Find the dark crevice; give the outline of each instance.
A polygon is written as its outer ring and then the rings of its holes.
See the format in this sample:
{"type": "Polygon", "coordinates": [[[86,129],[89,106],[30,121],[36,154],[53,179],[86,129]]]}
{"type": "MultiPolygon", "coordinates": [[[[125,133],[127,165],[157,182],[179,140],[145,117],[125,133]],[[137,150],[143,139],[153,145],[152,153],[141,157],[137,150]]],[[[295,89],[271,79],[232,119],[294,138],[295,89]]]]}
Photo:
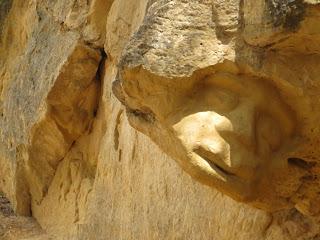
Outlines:
{"type": "Polygon", "coordinates": [[[267,1],[266,1],[268,9],[272,19],[273,26],[276,27],[282,26],[286,29],[290,31],[292,31],[296,30],[300,23],[303,19],[304,18],[306,5],[303,1],[304,0],[269,0],[267,1]]]}
{"type": "MultiPolygon", "coordinates": [[[[101,100],[102,96],[102,88],[101,86],[103,81],[104,71],[104,67],[107,56],[104,51],[100,48],[100,54],[101,58],[97,68],[96,74],[93,79],[99,83],[97,90],[97,102],[95,108],[93,109],[92,118],[91,122],[88,124],[92,127],[93,125],[99,110],[101,100]]],[[[68,149],[58,161],[58,165],[54,167],[55,171],[58,167],[58,166],[66,157],[72,150],[83,135],[88,134],[92,131],[92,129],[88,130],[88,128],[84,129],[84,131],[74,139],[70,139],[71,135],[67,134],[66,135],[67,130],[57,122],[55,118],[52,118],[54,121],[57,127],[64,137],[65,137],[70,140],[72,140],[68,149]]],[[[53,177],[52,178],[50,182],[45,186],[42,187],[44,187],[44,191],[41,200],[37,202],[41,205],[41,203],[47,195],[49,189],[51,185],[51,182],[53,179],[53,177]]],[[[30,203],[30,208],[32,212],[31,202],[30,203]]],[[[55,173],[53,175],[54,177],[55,173]]]]}
{"type": "Polygon", "coordinates": [[[120,131],[121,117],[123,112],[122,108],[118,113],[116,118],[116,122],[114,132],[114,147],[116,151],[119,149],[119,141],[120,131]]]}
{"type": "Polygon", "coordinates": [[[6,18],[12,6],[12,2],[14,1],[11,0],[0,0],[0,37],[1,37],[4,24],[6,18]]]}
{"type": "Polygon", "coordinates": [[[101,61],[99,63],[98,69],[96,75],[96,81],[97,79],[100,83],[103,76],[104,69],[105,63],[108,58],[106,53],[105,53],[104,49],[100,49],[101,61]]]}
{"type": "Polygon", "coordinates": [[[122,160],[122,150],[121,149],[119,150],[118,161],[121,162],[122,160]]]}
{"type": "Polygon", "coordinates": [[[309,162],[302,159],[301,158],[291,157],[292,158],[288,158],[288,163],[292,165],[296,166],[302,169],[308,170],[314,167],[317,164],[314,162],[309,162]]]}
{"type": "Polygon", "coordinates": [[[0,215],[2,215],[6,217],[12,216],[14,215],[14,211],[13,210],[10,202],[0,190],[0,215]]]}
{"type": "Polygon", "coordinates": [[[197,147],[199,148],[194,149],[194,152],[197,154],[209,164],[213,169],[222,173],[229,176],[235,176],[235,174],[226,170],[224,166],[223,168],[223,163],[220,162],[222,161],[216,160],[215,160],[216,158],[213,153],[212,153],[201,146],[197,147]]]}
{"type": "Polygon", "coordinates": [[[151,111],[147,112],[142,111],[138,109],[131,109],[127,107],[127,112],[130,114],[134,115],[134,116],[139,118],[144,121],[150,123],[154,123],[155,121],[155,116],[151,111]]]}
{"type": "Polygon", "coordinates": [[[226,175],[231,176],[235,176],[235,174],[229,172],[224,169],[218,165],[209,161],[206,159],[206,160],[210,165],[212,168],[221,172],[226,175]]]}

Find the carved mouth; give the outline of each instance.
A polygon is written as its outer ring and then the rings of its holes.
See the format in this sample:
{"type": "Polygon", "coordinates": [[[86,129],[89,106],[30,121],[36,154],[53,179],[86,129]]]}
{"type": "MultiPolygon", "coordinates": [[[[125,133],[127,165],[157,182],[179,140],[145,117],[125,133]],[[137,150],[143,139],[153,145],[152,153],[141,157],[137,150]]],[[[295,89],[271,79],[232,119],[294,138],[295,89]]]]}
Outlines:
{"type": "Polygon", "coordinates": [[[218,156],[214,157],[211,156],[215,154],[211,152],[210,158],[206,149],[200,150],[202,148],[197,148],[192,151],[199,156],[202,160],[209,164],[211,168],[215,173],[213,184],[208,184],[209,186],[213,186],[220,191],[230,196],[238,201],[245,202],[250,203],[248,202],[252,202],[256,199],[256,195],[253,190],[251,182],[247,180],[233,172],[230,168],[224,166],[217,161],[218,156]]]}
{"type": "Polygon", "coordinates": [[[215,163],[214,163],[208,159],[207,159],[203,157],[202,158],[206,160],[215,171],[222,175],[232,176],[236,176],[236,175],[230,172],[229,172],[215,163]]]}
{"type": "Polygon", "coordinates": [[[194,149],[194,152],[197,154],[203,159],[219,174],[223,176],[236,176],[235,174],[230,171],[227,167],[220,163],[220,162],[222,162],[217,160],[217,156],[213,153],[207,150],[200,146],[198,148],[194,149]]]}

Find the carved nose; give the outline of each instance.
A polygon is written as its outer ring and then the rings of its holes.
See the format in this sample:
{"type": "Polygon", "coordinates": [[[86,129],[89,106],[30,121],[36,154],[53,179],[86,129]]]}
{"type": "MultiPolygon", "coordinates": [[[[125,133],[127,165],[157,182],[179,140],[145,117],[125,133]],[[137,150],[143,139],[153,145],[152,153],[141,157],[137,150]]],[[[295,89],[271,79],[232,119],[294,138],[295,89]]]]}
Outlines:
{"type": "Polygon", "coordinates": [[[250,179],[254,178],[255,174],[255,169],[257,164],[256,159],[249,151],[243,150],[241,154],[237,156],[233,156],[234,151],[230,150],[230,145],[226,143],[224,144],[218,143],[213,144],[209,144],[207,142],[197,146],[194,150],[194,152],[207,161],[211,165],[217,168],[225,174],[230,175],[236,175],[245,179],[250,179]]]}
{"type": "Polygon", "coordinates": [[[256,167],[260,162],[254,154],[254,138],[255,134],[254,115],[254,108],[248,104],[245,105],[240,106],[234,111],[229,113],[224,119],[211,125],[211,129],[210,134],[205,134],[194,148],[194,152],[211,164],[213,164],[225,173],[236,175],[243,178],[250,179],[254,177],[256,167]]]}
{"type": "Polygon", "coordinates": [[[187,116],[174,126],[176,133],[182,141],[184,145],[210,164],[213,164],[228,173],[246,177],[247,178],[253,174],[254,159],[250,154],[250,146],[248,149],[247,145],[252,144],[251,139],[254,134],[253,125],[253,113],[252,108],[247,108],[248,104],[243,108],[240,106],[229,114],[221,115],[215,112],[202,112],[187,116]]]}
{"type": "Polygon", "coordinates": [[[229,160],[230,160],[228,152],[229,150],[228,144],[223,141],[223,139],[218,140],[214,139],[210,140],[206,139],[194,148],[194,152],[196,153],[208,162],[209,164],[214,165],[224,172],[229,174],[234,172],[232,168],[232,166],[229,160]]]}

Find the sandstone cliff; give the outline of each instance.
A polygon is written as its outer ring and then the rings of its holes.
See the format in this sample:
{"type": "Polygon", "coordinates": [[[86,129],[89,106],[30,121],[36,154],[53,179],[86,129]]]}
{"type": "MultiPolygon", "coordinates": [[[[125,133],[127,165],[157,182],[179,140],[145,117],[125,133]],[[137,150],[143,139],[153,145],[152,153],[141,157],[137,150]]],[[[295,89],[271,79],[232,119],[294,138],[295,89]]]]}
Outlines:
{"type": "MultiPolygon", "coordinates": [[[[0,190],[8,201],[0,217],[0,239],[149,239],[184,239],[255,240],[320,239],[319,210],[319,135],[320,105],[319,98],[320,6],[316,1],[245,0],[241,1],[215,0],[57,0],[1,0],[0,8],[0,190]],[[198,155],[210,158],[210,149],[192,143],[215,136],[209,128],[196,128],[201,126],[211,126],[207,116],[194,117],[196,113],[213,111],[212,106],[223,106],[216,111],[227,118],[238,132],[245,134],[251,122],[246,106],[229,115],[223,113],[239,99],[229,96],[230,89],[238,92],[236,83],[228,83],[229,79],[247,83],[240,92],[249,89],[249,94],[264,112],[254,126],[262,130],[255,134],[258,154],[269,160],[261,165],[246,151],[248,161],[244,167],[240,158],[233,166],[231,157],[211,166],[198,164],[198,155]],[[228,95],[219,90],[206,90],[219,84],[215,76],[222,76],[228,89],[228,95]],[[225,184],[215,178],[217,173],[226,177],[231,184],[225,184]],[[249,188],[241,182],[242,178],[258,187],[249,188]],[[257,185],[255,171],[264,177],[257,185]],[[194,136],[202,132],[201,137],[189,140],[184,136],[194,136]],[[195,133],[187,130],[196,122],[195,133]],[[198,84],[203,79],[208,82],[198,84]]],[[[243,151],[235,144],[235,157],[243,151]]],[[[233,140],[226,137],[228,144],[233,147],[233,140]]]]}

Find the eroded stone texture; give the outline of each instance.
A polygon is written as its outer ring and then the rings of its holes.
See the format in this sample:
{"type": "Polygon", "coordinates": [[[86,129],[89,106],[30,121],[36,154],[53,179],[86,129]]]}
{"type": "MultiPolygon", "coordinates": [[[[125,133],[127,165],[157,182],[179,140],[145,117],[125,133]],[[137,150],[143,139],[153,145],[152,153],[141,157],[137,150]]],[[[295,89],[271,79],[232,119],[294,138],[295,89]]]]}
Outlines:
{"type": "MultiPolygon", "coordinates": [[[[317,163],[317,144],[319,133],[317,109],[319,88],[317,83],[319,42],[318,37],[319,7],[316,2],[306,1],[149,0],[35,1],[15,0],[0,17],[1,29],[0,52],[1,127],[0,136],[0,190],[4,192],[16,213],[32,216],[45,231],[59,239],[221,239],[258,240],[315,239],[319,237],[317,163]],[[234,201],[215,188],[237,199],[267,210],[286,209],[271,213],[234,201]],[[210,169],[205,161],[213,160],[210,169]]],[[[48,237],[31,218],[1,217],[2,226],[14,226],[9,239],[44,239],[48,237]]]]}
{"type": "MultiPolygon", "coordinates": [[[[99,67],[102,61],[102,55],[101,50],[94,47],[84,41],[79,31],[68,29],[56,20],[52,12],[58,9],[57,5],[53,6],[48,3],[14,1],[6,20],[8,24],[4,25],[1,49],[1,77],[1,155],[1,188],[11,201],[16,211],[20,214],[29,215],[31,211],[35,217],[51,216],[43,210],[37,210],[45,208],[48,194],[60,165],[72,152],[76,152],[71,158],[75,166],[83,166],[78,181],[80,186],[88,174],[93,179],[96,165],[92,158],[86,162],[83,157],[78,159],[77,155],[82,154],[74,150],[80,144],[81,138],[92,131],[93,121],[96,115],[100,96],[100,82],[99,67]],[[22,23],[29,22],[28,27],[16,28],[16,23],[19,19],[22,23]],[[19,13],[23,13],[22,17],[19,13]]],[[[84,198],[88,193],[91,183],[89,179],[83,182],[84,198]]],[[[55,191],[60,195],[69,191],[59,185],[55,191]]],[[[64,171],[68,174],[73,168],[76,172],[79,167],[68,166],[64,171]]],[[[83,19],[79,17],[73,23],[77,22],[83,28],[88,25],[82,23],[83,19]]],[[[72,222],[80,210],[76,206],[73,216],[69,218],[72,222]]],[[[72,179],[66,179],[63,184],[72,185],[72,179]]],[[[97,8],[91,5],[87,7],[93,11],[97,8]]],[[[78,190],[77,195],[83,191],[79,186],[78,190]]],[[[87,143],[83,149],[89,148],[87,143]]]]}
{"type": "Polygon", "coordinates": [[[131,39],[122,56],[119,81],[114,83],[114,92],[126,107],[131,125],[149,136],[166,152],[171,156],[194,178],[227,194],[237,200],[249,203],[256,207],[268,210],[278,210],[295,206],[304,213],[314,215],[320,210],[315,206],[318,201],[318,164],[319,150],[316,146],[319,142],[318,112],[313,109],[320,109],[319,101],[313,98],[314,93],[319,91],[318,76],[314,72],[315,66],[319,64],[318,47],[320,32],[317,26],[313,27],[312,21],[319,20],[319,6],[306,3],[302,1],[246,1],[242,3],[234,1],[213,2],[209,1],[155,1],[149,8],[144,22],[137,32],[131,39]],[[308,81],[302,71],[307,72],[313,84],[308,81]],[[303,69],[292,65],[301,64],[303,69]]]}

